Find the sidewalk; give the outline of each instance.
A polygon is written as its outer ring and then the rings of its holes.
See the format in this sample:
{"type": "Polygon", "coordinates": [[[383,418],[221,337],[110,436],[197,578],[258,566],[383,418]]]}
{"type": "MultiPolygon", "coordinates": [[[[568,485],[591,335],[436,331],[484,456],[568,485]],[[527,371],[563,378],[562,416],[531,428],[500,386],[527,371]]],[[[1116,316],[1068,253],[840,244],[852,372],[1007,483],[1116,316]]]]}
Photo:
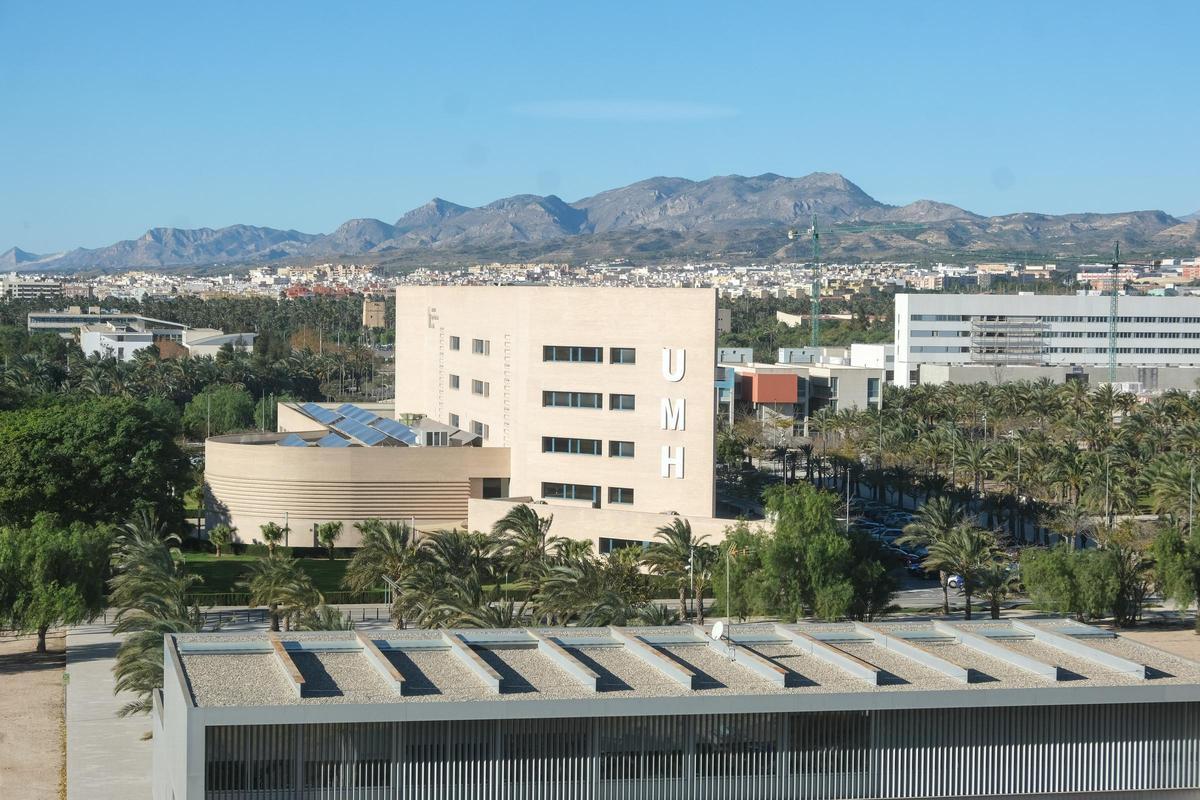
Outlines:
{"type": "Polygon", "coordinates": [[[65,714],[67,733],[67,800],[149,800],[151,794],[152,743],[141,738],[152,728],[149,718],[142,716],[119,718],[116,712],[129,700],[128,696],[114,697],[112,666],[120,642],[109,630],[99,626],[82,626],[67,633],[67,685],[65,714]]]}

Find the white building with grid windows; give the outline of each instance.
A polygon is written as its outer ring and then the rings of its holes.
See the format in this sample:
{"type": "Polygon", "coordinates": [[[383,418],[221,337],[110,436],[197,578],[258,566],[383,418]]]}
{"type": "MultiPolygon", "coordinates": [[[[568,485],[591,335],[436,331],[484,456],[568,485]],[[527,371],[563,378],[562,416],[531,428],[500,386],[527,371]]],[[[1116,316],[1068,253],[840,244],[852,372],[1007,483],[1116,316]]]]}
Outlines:
{"type": "MultiPolygon", "coordinates": [[[[897,294],[895,302],[896,383],[907,385],[924,381],[922,370],[926,365],[940,367],[982,367],[991,369],[1053,367],[1060,375],[1072,371],[1095,374],[1098,369],[1106,370],[1109,362],[1109,297],[1100,295],[1035,295],[897,294]]],[[[1165,383],[1162,370],[1185,370],[1177,374],[1189,384],[1195,378],[1190,370],[1200,370],[1200,297],[1120,296],[1118,300],[1116,356],[1120,380],[1159,385],[1165,383]]],[[[1036,370],[1016,370],[1007,379],[1021,376],[1042,377],[1036,370]]],[[[954,371],[933,371],[953,379],[954,371]]]]}

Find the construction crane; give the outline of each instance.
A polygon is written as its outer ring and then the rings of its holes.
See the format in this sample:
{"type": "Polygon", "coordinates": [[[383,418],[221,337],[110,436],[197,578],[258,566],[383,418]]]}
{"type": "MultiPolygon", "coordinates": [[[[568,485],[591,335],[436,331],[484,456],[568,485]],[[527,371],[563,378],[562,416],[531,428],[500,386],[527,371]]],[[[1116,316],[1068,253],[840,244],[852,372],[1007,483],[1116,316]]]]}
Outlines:
{"type": "Polygon", "coordinates": [[[1110,385],[1115,383],[1116,379],[1117,357],[1117,334],[1119,279],[1119,265],[1120,257],[1119,242],[1115,242],[1114,247],[1114,255],[1109,277],[1110,299],[1108,317],[1108,381],[1110,385]]]}
{"type": "MultiPolygon", "coordinates": [[[[821,270],[819,260],[819,233],[815,214],[814,214],[809,232],[812,242],[813,258],[813,275],[810,294],[811,302],[811,329],[810,346],[817,349],[820,345],[820,322],[821,270]]],[[[801,232],[795,229],[788,229],[788,238],[793,241],[801,237],[801,232]]]]}
{"type": "MultiPolygon", "coordinates": [[[[818,229],[815,213],[811,220],[811,226],[808,232],[812,242],[813,275],[810,292],[811,304],[811,327],[810,346],[817,349],[820,345],[822,273],[820,261],[820,239],[821,233],[818,229]]],[[[889,232],[900,232],[914,230],[922,230],[928,226],[918,223],[886,223],[862,225],[836,225],[832,232],[839,233],[889,232]]],[[[805,234],[797,228],[787,230],[788,239],[794,241],[802,238],[805,234]]]]}

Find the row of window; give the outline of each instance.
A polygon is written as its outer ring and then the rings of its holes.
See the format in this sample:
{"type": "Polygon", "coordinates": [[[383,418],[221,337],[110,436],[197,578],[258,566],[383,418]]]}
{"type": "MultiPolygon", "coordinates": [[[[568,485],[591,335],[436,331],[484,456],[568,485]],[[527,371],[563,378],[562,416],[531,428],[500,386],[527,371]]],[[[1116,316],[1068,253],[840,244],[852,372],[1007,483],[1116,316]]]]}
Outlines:
{"type": "MultiPolygon", "coordinates": [[[[563,407],[600,409],[604,407],[602,393],[588,392],[553,391],[542,391],[542,407],[563,407]]],[[[609,394],[609,410],[635,411],[636,400],[633,394],[617,394],[609,394]]]]}
{"type": "MultiPolygon", "coordinates": [[[[472,353],[483,355],[490,355],[490,340],[480,339],[472,339],[472,353]]],[[[461,348],[461,339],[457,336],[449,336],[449,349],[453,351],[459,351],[461,348]]]]}
{"type": "MultiPolygon", "coordinates": [[[[603,441],[598,439],[592,439],[569,437],[560,437],[542,436],[542,453],[566,453],[599,456],[603,454],[603,441]]],[[[634,457],[635,449],[635,442],[610,440],[607,454],[611,457],[630,458],[634,457]]]]}
{"type": "MultiPolygon", "coordinates": [[[[583,500],[596,504],[600,503],[601,487],[596,485],[542,482],[542,497],[546,499],[558,499],[583,500]]],[[[609,487],[607,494],[609,504],[625,505],[634,503],[634,492],[633,488],[617,487],[609,487]]]]}
{"type": "MultiPolygon", "coordinates": [[[[472,379],[472,394],[486,397],[490,396],[490,382],[488,382],[476,379],[472,379]]],[[[450,389],[455,390],[459,389],[461,385],[460,375],[450,374],[448,378],[448,384],[450,389]]]]}
{"type": "MultiPolygon", "coordinates": [[[[543,362],[563,362],[604,363],[604,348],[588,346],[543,346],[543,362]]],[[[609,363],[616,364],[636,364],[636,352],[634,348],[612,347],[609,351],[609,363]]]]}
{"type": "MultiPolygon", "coordinates": [[[[977,319],[996,321],[1006,321],[1007,315],[987,315],[979,316],[952,314],[910,314],[910,321],[967,322],[977,319]]],[[[1160,324],[1200,324],[1200,317],[1162,316],[1117,316],[1118,323],[1160,324]]],[[[1108,324],[1108,317],[1104,315],[1051,315],[1035,317],[1037,321],[1049,323],[1077,323],[1108,324]]]]}

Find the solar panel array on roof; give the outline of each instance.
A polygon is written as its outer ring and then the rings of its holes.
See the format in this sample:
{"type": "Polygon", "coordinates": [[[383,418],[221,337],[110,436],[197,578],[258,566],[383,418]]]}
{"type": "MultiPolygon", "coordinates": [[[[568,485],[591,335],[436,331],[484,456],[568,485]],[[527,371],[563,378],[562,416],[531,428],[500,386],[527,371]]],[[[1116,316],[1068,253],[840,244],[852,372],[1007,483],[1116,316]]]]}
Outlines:
{"type": "Polygon", "coordinates": [[[330,425],[334,430],[347,435],[367,446],[374,446],[386,441],[389,437],[381,431],[375,429],[355,420],[347,418],[330,425]]]}
{"type": "Polygon", "coordinates": [[[352,445],[348,440],[334,433],[330,433],[317,441],[318,447],[348,447],[352,445]]]}
{"type": "Polygon", "coordinates": [[[288,435],[277,442],[277,445],[291,447],[307,447],[308,443],[301,437],[294,433],[288,435]]]}
{"type": "Polygon", "coordinates": [[[380,418],[377,415],[371,412],[348,403],[345,403],[337,408],[337,412],[347,418],[361,423],[365,425],[370,425],[380,418]]]}
{"type": "Polygon", "coordinates": [[[390,437],[408,445],[412,445],[418,443],[418,437],[416,432],[406,425],[395,420],[379,418],[372,424],[375,428],[385,433],[390,437]]]}
{"type": "Polygon", "coordinates": [[[304,413],[320,423],[328,425],[340,419],[344,415],[332,410],[324,408],[312,402],[308,402],[301,405],[300,408],[304,413]]]}

